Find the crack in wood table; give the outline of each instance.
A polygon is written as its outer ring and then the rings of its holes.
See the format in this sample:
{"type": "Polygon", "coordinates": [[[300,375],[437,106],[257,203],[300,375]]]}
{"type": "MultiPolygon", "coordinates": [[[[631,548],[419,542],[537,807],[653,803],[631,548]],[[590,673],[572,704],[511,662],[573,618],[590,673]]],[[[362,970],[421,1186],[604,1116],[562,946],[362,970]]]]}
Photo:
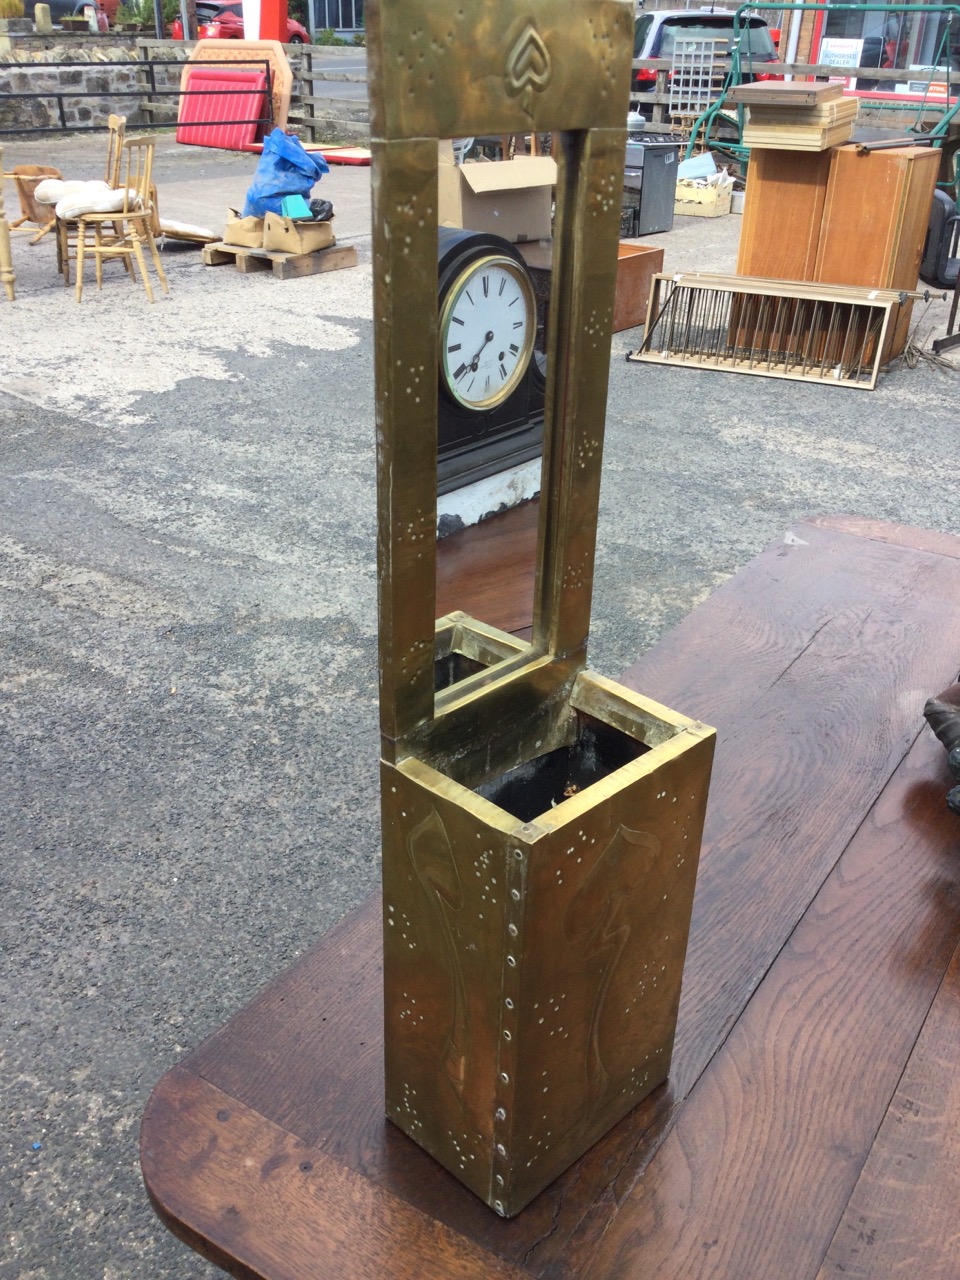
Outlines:
{"type": "Polygon", "coordinates": [[[146,1187],[161,1219],[182,1239],[236,1276],[280,1280],[444,1280],[498,1277],[578,1280],[776,1277],[781,1280],[955,1278],[960,1259],[960,821],[946,808],[947,756],[921,719],[924,700],[956,678],[960,661],[960,538],[847,518],[819,518],[801,522],[717,591],[625,674],[625,684],[718,727],[718,743],[671,1078],[513,1220],[503,1222],[383,1118],[379,899],[368,900],[156,1085],[142,1122],[141,1155],[146,1187]]]}

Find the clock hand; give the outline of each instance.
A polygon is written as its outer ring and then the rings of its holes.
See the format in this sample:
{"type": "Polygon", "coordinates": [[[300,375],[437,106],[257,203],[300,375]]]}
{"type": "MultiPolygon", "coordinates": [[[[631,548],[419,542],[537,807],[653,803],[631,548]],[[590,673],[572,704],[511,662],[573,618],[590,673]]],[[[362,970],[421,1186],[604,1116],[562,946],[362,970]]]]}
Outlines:
{"type": "Polygon", "coordinates": [[[480,357],[486,346],[493,340],[494,336],[493,331],[488,331],[485,336],[485,339],[481,347],[468,366],[474,372],[478,371],[480,357]]]}

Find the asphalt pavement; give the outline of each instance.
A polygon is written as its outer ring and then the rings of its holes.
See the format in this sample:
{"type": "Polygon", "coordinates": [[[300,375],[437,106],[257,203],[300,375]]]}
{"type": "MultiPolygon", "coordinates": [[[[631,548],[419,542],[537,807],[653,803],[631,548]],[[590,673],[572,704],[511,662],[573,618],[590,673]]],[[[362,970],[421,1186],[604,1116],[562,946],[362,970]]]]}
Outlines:
{"type": "MultiPolygon", "coordinates": [[[[369,169],[335,167],[316,191],[334,202],[338,240],[358,246],[357,268],[287,282],[202,264],[195,248],[164,247],[171,293],[154,304],[116,268],[78,304],[58,279],[51,237],[33,247],[14,234],[18,301],[0,300],[0,420],[4,441],[0,495],[0,754],[0,935],[4,958],[0,981],[0,1280],[190,1280],[221,1275],[166,1232],[151,1212],[139,1176],[137,1137],[141,1111],[157,1079],[372,890],[378,881],[374,446],[369,169]]],[[[873,392],[626,363],[641,334],[633,330],[613,338],[591,656],[592,667],[614,677],[727,577],[805,514],[849,512],[958,534],[956,370],[898,364],[873,392]]],[[[254,159],[181,146],[161,134],[156,173],[163,216],[222,228],[225,208],[242,204],[254,159]]],[[[662,237],[667,269],[733,269],[740,219],[684,219],[662,237]]],[[[60,141],[6,140],[5,164],[51,162],[71,175],[98,176],[103,136],[60,141]]],[[[918,306],[921,343],[944,330],[946,305],[918,306]]]]}

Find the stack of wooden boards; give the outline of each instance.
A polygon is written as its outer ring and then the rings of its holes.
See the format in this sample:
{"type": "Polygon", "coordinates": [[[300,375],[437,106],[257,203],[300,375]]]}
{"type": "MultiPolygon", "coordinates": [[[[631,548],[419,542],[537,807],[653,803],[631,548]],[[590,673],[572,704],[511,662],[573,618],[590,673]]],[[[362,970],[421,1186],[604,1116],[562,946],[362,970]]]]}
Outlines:
{"type": "Polygon", "coordinates": [[[849,141],[858,110],[858,99],[843,97],[843,85],[839,83],[818,84],[809,82],[759,82],[735,88],[727,95],[727,101],[747,106],[749,114],[743,132],[743,143],[752,148],[819,152],[849,141]]]}

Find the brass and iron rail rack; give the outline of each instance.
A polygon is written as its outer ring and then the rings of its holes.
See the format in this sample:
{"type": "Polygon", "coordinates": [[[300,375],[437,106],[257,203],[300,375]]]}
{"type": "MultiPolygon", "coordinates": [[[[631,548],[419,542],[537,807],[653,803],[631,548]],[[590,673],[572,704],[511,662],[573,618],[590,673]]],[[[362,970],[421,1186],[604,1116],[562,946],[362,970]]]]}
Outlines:
{"type": "Polygon", "coordinates": [[[912,295],[895,291],[766,280],[700,273],[660,274],[653,279],[643,344],[626,358],[633,361],[715,369],[873,390],[885,359],[888,336],[900,306],[912,295]]]}

